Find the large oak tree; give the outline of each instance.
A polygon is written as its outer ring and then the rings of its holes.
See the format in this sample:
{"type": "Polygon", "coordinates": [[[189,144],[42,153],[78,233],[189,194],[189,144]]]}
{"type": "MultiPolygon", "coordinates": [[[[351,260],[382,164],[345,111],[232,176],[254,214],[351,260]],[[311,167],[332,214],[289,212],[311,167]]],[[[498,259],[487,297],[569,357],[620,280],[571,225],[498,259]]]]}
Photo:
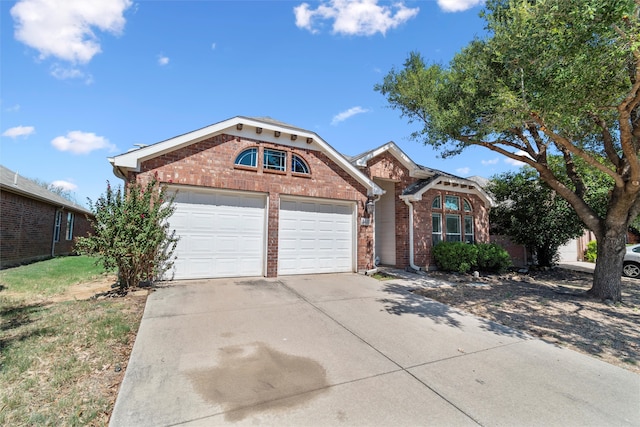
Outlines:
{"type": "Polygon", "coordinates": [[[591,294],[602,299],[621,300],[621,274],[627,228],[640,212],[640,164],[638,158],[640,125],[640,0],[489,0],[482,14],[487,23],[487,37],[473,41],[458,53],[447,66],[435,64],[427,66],[419,54],[412,52],[401,70],[392,69],[376,89],[410,122],[419,122],[422,128],[411,136],[440,150],[443,156],[456,155],[469,146],[481,146],[531,166],[548,185],[571,204],[580,218],[594,233],[598,241],[598,257],[591,294]],[[605,215],[600,213],[583,198],[587,185],[575,164],[578,159],[612,178],[605,215]],[[559,154],[564,159],[566,175],[560,176],[548,163],[549,154],[559,154]]]}

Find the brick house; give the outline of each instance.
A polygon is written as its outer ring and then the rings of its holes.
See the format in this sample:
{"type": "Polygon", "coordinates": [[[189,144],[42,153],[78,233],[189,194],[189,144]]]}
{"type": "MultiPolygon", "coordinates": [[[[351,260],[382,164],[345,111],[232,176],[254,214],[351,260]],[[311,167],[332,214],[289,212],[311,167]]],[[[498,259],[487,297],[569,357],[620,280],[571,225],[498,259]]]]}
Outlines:
{"type": "Polygon", "coordinates": [[[373,270],[378,262],[403,268],[408,267],[427,269],[432,266],[431,253],[432,242],[441,240],[488,241],[488,221],[489,197],[473,182],[414,164],[392,141],[372,151],[350,158],[339,153],[315,133],[267,118],[252,118],[238,116],[192,132],[110,158],[115,175],[129,182],[145,182],[155,175],[176,192],[176,211],[170,221],[179,236],[173,277],[177,279],[246,276],[274,277],[278,275],[364,271],[373,270]]]}
{"type": "Polygon", "coordinates": [[[0,268],[4,268],[45,259],[61,255],[68,255],[74,253],[74,237],[88,235],[92,226],[87,218],[91,212],[52,192],[32,181],[23,177],[3,166],[0,166],[0,268]]]}

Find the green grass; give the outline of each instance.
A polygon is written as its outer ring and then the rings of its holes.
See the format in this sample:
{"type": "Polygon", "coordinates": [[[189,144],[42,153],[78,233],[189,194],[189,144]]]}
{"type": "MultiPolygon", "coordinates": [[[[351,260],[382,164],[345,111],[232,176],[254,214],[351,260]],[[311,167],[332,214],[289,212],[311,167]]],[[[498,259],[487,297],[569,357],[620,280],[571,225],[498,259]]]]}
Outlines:
{"type": "Polygon", "coordinates": [[[0,425],[63,425],[67,426],[106,425],[113,406],[115,394],[122,374],[119,367],[126,367],[130,351],[142,314],[144,299],[130,297],[53,303],[43,301],[42,296],[61,293],[69,286],[98,276],[102,272],[93,266],[93,260],[83,257],[70,257],[50,260],[1,272],[0,278],[5,289],[0,291],[0,425]],[[8,297],[5,291],[11,291],[8,297]]]}
{"type": "Polygon", "coordinates": [[[91,280],[104,274],[104,268],[95,265],[95,259],[85,256],[70,256],[56,258],[0,271],[0,285],[10,292],[24,293],[25,297],[36,296],[50,296],[63,293],[69,286],[91,280]]]}

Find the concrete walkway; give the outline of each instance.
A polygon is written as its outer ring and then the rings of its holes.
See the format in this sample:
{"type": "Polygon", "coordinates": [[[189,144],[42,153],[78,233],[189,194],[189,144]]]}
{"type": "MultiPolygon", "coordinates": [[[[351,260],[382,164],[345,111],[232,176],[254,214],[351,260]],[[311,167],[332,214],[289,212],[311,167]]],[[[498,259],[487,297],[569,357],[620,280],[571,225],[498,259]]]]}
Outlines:
{"type": "Polygon", "coordinates": [[[573,351],[557,347],[493,323],[465,314],[409,292],[414,285],[405,280],[380,281],[355,274],[292,276],[275,279],[235,279],[177,282],[161,288],[149,296],[141,326],[111,420],[111,426],[172,426],[254,425],[293,426],[468,426],[640,426],[640,376],[573,351]]]}

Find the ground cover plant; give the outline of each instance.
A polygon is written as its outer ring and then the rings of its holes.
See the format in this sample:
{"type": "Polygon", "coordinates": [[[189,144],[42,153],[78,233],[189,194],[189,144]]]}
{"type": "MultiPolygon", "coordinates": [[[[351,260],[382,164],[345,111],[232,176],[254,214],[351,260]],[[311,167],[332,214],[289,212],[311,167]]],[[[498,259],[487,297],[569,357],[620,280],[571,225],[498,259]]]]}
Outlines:
{"type": "Polygon", "coordinates": [[[123,298],[111,298],[78,300],[79,289],[86,293],[87,287],[94,294],[99,291],[108,290],[115,281],[115,275],[106,275],[95,266],[94,260],[84,257],[63,257],[6,270],[0,272],[0,425],[107,425],[141,317],[146,295],[129,295],[123,298]]]}

